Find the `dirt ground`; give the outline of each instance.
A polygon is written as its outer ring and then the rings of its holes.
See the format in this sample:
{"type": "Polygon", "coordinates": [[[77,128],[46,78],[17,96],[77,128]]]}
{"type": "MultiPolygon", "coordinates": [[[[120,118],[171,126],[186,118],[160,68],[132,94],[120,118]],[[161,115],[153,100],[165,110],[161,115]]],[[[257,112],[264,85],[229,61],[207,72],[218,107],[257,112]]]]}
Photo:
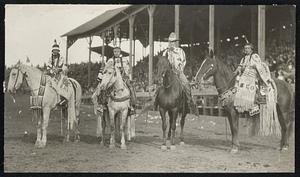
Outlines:
{"type": "MultiPolygon", "coordinates": [[[[36,133],[35,124],[32,120],[32,114],[29,108],[29,100],[28,96],[17,96],[15,105],[10,96],[5,95],[4,146],[4,168],[5,172],[201,172],[295,172],[294,166],[295,162],[294,155],[294,136],[292,137],[290,150],[280,153],[278,149],[280,138],[275,136],[265,137],[249,137],[246,132],[247,129],[245,119],[240,119],[240,133],[239,137],[241,145],[240,153],[233,155],[229,153],[231,142],[231,138],[228,123],[226,137],[226,128],[225,119],[222,117],[201,116],[197,118],[191,115],[187,116],[185,128],[185,145],[180,146],[178,137],[176,140],[177,145],[175,150],[161,150],[162,138],[161,121],[157,112],[150,112],[146,121],[147,114],[142,116],[136,120],[136,137],[134,141],[127,143],[127,150],[122,150],[119,148],[111,149],[99,145],[96,136],[96,117],[93,113],[91,106],[83,105],[81,111],[80,121],[81,141],[77,143],[72,142],[68,143],[62,143],[63,138],[60,134],[60,121],[58,111],[54,111],[51,116],[48,131],[48,139],[46,148],[42,149],[35,149],[34,145],[36,133]],[[24,131],[28,131],[28,136],[24,137],[24,131]]],[[[180,127],[178,124],[176,136],[179,137],[180,127]]]]}

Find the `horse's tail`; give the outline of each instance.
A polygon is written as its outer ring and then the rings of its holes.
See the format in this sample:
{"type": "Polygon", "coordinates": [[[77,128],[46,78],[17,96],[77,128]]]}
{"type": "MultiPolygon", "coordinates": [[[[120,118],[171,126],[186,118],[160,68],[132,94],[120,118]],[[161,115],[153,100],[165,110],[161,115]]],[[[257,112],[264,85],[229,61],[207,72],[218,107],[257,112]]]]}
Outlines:
{"type": "Polygon", "coordinates": [[[82,91],[81,85],[74,79],[73,78],[69,78],[69,79],[71,82],[73,86],[74,92],[75,102],[75,106],[76,116],[78,117],[80,113],[80,107],[81,103],[82,91]]]}

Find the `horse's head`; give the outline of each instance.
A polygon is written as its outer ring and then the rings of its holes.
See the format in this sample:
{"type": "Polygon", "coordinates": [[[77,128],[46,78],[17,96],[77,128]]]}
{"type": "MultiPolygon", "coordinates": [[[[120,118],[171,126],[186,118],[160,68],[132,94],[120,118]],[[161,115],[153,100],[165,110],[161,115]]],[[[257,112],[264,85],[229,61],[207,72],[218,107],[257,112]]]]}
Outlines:
{"type": "Polygon", "coordinates": [[[215,60],[213,51],[211,50],[207,56],[206,56],[199,69],[194,79],[195,81],[199,81],[200,83],[205,80],[206,80],[210,77],[215,74],[217,66],[216,60],[215,60]]]}
{"type": "Polygon", "coordinates": [[[118,68],[115,67],[115,66],[108,64],[110,65],[106,65],[106,67],[104,69],[101,83],[100,84],[100,88],[101,90],[105,90],[111,87],[116,81],[117,80],[118,68]]]}
{"type": "Polygon", "coordinates": [[[171,68],[171,65],[168,59],[164,56],[158,56],[159,60],[158,58],[157,67],[157,73],[158,79],[164,78],[164,77],[168,70],[169,72],[171,68]]]}
{"type": "Polygon", "coordinates": [[[11,70],[9,79],[7,88],[9,93],[13,93],[12,94],[16,93],[16,89],[17,91],[21,86],[23,82],[23,78],[25,78],[26,74],[26,73],[22,71],[21,66],[22,68],[22,64],[19,62],[14,66],[12,68],[12,70],[11,70]]]}

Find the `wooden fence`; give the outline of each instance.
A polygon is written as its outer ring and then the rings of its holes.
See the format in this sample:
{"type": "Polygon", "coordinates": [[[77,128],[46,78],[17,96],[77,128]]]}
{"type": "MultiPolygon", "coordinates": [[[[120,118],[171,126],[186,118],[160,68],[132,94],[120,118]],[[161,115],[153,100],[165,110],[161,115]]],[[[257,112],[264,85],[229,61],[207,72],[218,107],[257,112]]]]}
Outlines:
{"type": "MultiPolygon", "coordinates": [[[[193,97],[199,110],[200,115],[220,116],[224,116],[225,114],[223,108],[220,103],[218,97],[216,89],[206,89],[202,91],[200,91],[197,89],[193,89],[192,92],[193,97]]],[[[138,92],[136,93],[137,97],[137,108],[139,109],[143,109],[146,103],[149,102],[154,95],[154,92],[138,92]]],[[[82,103],[85,104],[92,104],[91,96],[87,95],[82,97],[82,103]]]]}

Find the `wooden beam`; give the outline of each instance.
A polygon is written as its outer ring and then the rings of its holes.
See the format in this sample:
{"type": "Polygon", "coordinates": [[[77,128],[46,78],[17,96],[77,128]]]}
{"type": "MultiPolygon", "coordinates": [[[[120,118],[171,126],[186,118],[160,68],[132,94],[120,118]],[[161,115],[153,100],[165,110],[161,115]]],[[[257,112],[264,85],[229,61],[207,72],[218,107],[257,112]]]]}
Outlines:
{"type": "Polygon", "coordinates": [[[90,35],[89,40],[89,55],[88,70],[88,87],[92,86],[91,85],[90,82],[91,84],[91,50],[92,38],[90,35]]]}
{"type": "Polygon", "coordinates": [[[111,28],[116,25],[119,24],[124,21],[129,19],[131,15],[134,15],[142,11],[147,8],[147,5],[145,5],[143,6],[129,14],[128,14],[124,17],[119,20],[116,21],[104,28],[94,33],[94,34],[98,34],[110,29],[111,28]]]}
{"type": "Polygon", "coordinates": [[[113,45],[115,46],[119,46],[118,42],[117,41],[118,38],[117,33],[120,26],[119,24],[115,25],[113,28],[114,34],[114,38],[113,45]]]}
{"type": "MultiPolygon", "coordinates": [[[[179,33],[180,21],[179,17],[180,19],[180,5],[175,5],[175,33],[178,38],[179,38],[180,34],[179,33]]],[[[176,44],[177,48],[179,45],[179,41],[177,41],[176,44]]]]}
{"type": "Polygon", "coordinates": [[[105,54],[105,33],[101,33],[102,43],[102,64],[106,63],[105,62],[105,58],[104,60],[105,54]]]}
{"type": "Polygon", "coordinates": [[[135,66],[135,44],[136,40],[134,36],[133,45],[133,66],[135,66]]]}
{"type": "Polygon", "coordinates": [[[265,61],[265,5],[258,5],[258,53],[262,61],[265,61]]]}
{"type": "Polygon", "coordinates": [[[214,5],[209,5],[209,52],[210,50],[214,51],[214,28],[215,24],[214,19],[215,12],[214,11],[215,8],[214,5]]]}
{"type": "Polygon", "coordinates": [[[152,86],[153,81],[152,77],[153,65],[153,58],[154,50],[153,33],[153,16],[156,6],[157,5],[149,5],[147,9],[148,10],[149,18],[149,49],[150,47],[149,56],[149,75],[148,80],[149,78],[149,85],[147,86],[152,86]]]}
{"type": "Polygon", "coordinates": [[[66,41],[66,65],[68,65],[68,38],[66,41]]]}
{"type": "Polygon", "coordinates": [[[130,71],[130,80],[132,80],[132,70],[133,64],[132,60],[133,56],[132,58],[133,45],[132,43],[133,39],[134,25],[135,15],[131,15],[133,16],[130,16],[129,21],[129,55],[130,71]]]}
{"type": "Polygon", "coordinates": [[[258,45],[257,42],[257,33],[256,35],[257,27],[257,19],[256,14],[257,16],[257,11],[256,7],[251,7],[250,14],[251,12],[251,36],[250,40],[251,38],[251,43],[256,46],[258,45]]]}

